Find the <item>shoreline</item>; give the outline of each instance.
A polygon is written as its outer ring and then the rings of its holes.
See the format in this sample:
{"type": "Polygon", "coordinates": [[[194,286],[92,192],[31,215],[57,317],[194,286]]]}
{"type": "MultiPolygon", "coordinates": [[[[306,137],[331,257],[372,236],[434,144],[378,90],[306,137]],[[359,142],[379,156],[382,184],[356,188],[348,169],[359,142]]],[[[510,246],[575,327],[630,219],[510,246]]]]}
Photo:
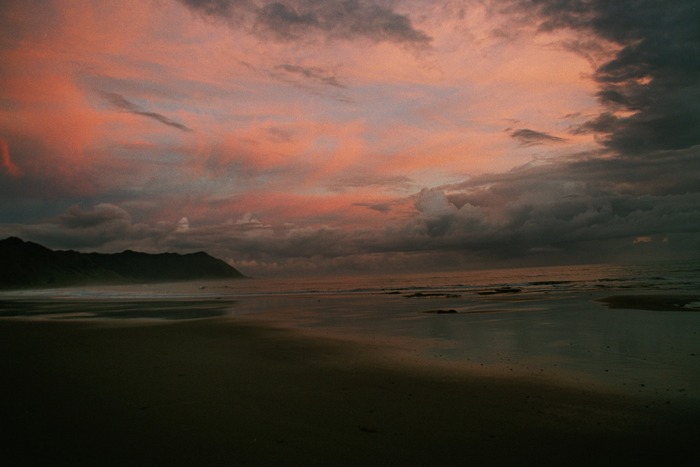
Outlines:
{"type": "Polygon", "coordinates": [[[5,382],[1,388],[2,416],[11,433],[6,440],[5,458],[20,466],[44,462],[53,464],[148,465],[236,464],[271,465],[375,465],[390,462],[406,465],[556,465],[639,465],[696,459],[698,410],[680,406],[652,404],[642,398],[593,391],[517,377],[494,377],[480,372],[455,372],[378,358],[373,349],[255,320],[215,318],[129,326],[120,323],[73,322],[0,319],[0,372],[5,382]]]}

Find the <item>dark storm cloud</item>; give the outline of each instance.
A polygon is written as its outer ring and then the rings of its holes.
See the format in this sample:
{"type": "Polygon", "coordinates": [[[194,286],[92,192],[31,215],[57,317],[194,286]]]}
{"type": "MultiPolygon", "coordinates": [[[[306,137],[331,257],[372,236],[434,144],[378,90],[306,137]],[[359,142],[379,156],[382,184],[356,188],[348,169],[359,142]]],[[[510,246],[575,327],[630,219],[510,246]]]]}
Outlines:
{"type": "Polygon", "coordinates": [[[250,2],[244,0],[240,1],[234,0],[179,0],[184,4],[193,9],[201,12],[207,15],[229,17],[234,13],[235,9],[244,6],[251,6],[250,2]]]}
{"type": "Polygon", "coordinates": [[[98,249],[106,247],[108,252],[112,252],[127,248],[131,244],[142,244],[145,238],[147,244],[155,244],[162,235],[162,227],[139,224],[134,224],[129,213],[120,207],[107,203],[102,203],[89,208],[84,208],[77,205],[70,207],[66,212],[43,223],[18,225],[0,225],[0,234],[6,235],[15,235],[25,239],[37,242],[53,248],[65,248],[98,249]]]}
{"type": "Polygon", "coordinates": [[[541,28],[545,30],[565,28],[592,32],[600,37],[617,43],[622,47],[613,57],[597,67],[594,77],[600,86],[599,99],[613,110],[627,110],[628,114],[612,120],[609,116],[603,115],[583,126],[583,130],[595,130],[606,134],[602,142],[615,152],[642,155],[650,151],[688,148],[700,143],[700,74],[700,7],[696,0],[679,0],[672,2],[645,0],[608,1],[604,0],[577,1],[569,0],[527,0],[519,2],[523,12],[534,13],[542,19],[541,28]]]}
{"type": "Polygon", "coordinates": [[[519,141],[521,145],[528,146],[538,145],[542,144],[561,143],[566,141],[566,139],[548,134],[543,132],[540,132],[529,129],[517,129],[510,132],[511,137],[519,141]]]}
{"type": "Polygon", "coordinates": [[[320,84],[340,88],[345,88],[346,86],[340,82],[334,74],[318,67],[305,67],[297,65],[287,64],[277,65],[276,68],[284,71],[290,74],[298,76],[320,84]]]}
{"type": "Polygon", "coordinates": [[[363,0],[331,0],[327,1],[309,0],[290,0],[264,3],[261,7],[247,1],[227,0],[179,0],[193,10],[209,17],[225,19],[233,24],[248,21],[251,29],[258,34],[284,41],[304,39],[313,34],[319,33],[328,38],[346,39],[363,38],[378,42],[384,41],[423,47],[429,45],[431,39],[428,35],[414,27],[409,17],[382,5],[378,2],[363,0]]]}
{"type": "Polygon", "coordinates": [[[92,229],[96,228],[100,229],[106,226],[125,226],[131,223],[131,217],[126,211],[114,205],[108,204],[100,204],[92,208],[87,210],[77,206],[73,206],[65,213],[56,218],[56,224],[72,229],[92,229]]]}
{"type": "Polygon", "coordinates": [[[144,110],[139,106],[131,102],[118,93],[108,93],[106,92],[101,95],[115,107],[124,111],[149,118],[182,131],[189,132],[193,130],[183,124],[173,120],[161,114],[144,110]]]}
{"type": "Polygon", "coordinates": [[[387,213],[391,211],[392,207],[390,203],[353,203],[353,206],[363,207],[367,207],[369,209],[382,213],[387,213]]]}
{"type": "Polygon", "coordinates": [[[566,49],[586,59],[593,67],[597,67],[598,63],[601,61],[601,57],[605,56],[606,52],[605,48],[597,41],[588,39],[589,40],[572,40],[564,41],[562,44],[566,49]]]}
{"type": "Polygon", "coordinates": [[[574,262],[632,260],[641,252],[634,249],[635,240],[641,237],[654,238],[657,260],[670,253],[679,258],[692,256],[700,245],[697,234],[700,229],[700,195],[693,193],[657,196],[610,192],[587,186],[587,182],[574,182],[564,175],[560,180],[547,181],[546,177],[557,176],[556,172],[536,171],[539,173],[512,174],[512,178],[499,181],[481,180],[452,192],[435,189],[420,193],[416,201],[417,214],[396,230],[383,232],[381,236],[383,251],[427,251],[450,253],[458,257],[491,260],[498,263],[519,262],[574,262]]]}

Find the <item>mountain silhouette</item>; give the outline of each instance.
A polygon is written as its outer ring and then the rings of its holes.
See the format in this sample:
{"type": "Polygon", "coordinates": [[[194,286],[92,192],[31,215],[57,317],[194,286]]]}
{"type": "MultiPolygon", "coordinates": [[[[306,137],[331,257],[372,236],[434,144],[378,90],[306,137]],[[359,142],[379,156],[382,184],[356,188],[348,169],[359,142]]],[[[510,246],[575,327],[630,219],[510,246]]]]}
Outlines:
{"type": "Polygon", "coordinates": [[[33,242],[28,242],[16,237],[10,237],[0,241],[0,288],[53,287],[94,284],[119,284],[180,281],[200,279],[228,279],[246,278],[240,272],[226,263],[203,252],[184,254],[171,253],[149,254],[127,250],[116,254],[84,253],[70,250],[66,251],[55,251],[33,242]]]}

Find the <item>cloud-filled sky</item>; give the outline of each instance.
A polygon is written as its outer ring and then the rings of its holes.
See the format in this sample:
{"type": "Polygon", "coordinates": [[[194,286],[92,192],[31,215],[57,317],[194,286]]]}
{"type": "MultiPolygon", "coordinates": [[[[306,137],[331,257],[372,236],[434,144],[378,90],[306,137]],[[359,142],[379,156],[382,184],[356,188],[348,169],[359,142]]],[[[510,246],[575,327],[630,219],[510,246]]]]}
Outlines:
{"type": "Polygon", "coordinates": [[[384,270],[432,270],[494,266],[687,258],[700,256],[700,5],[695,0],[667,2],[636,0],[220,0],[71,1],[7,0],[0,5],[0,238],[14,235],[60,249],[113,252],[129,248],[149,252],[206,250],[253,276],[384,270]]]}

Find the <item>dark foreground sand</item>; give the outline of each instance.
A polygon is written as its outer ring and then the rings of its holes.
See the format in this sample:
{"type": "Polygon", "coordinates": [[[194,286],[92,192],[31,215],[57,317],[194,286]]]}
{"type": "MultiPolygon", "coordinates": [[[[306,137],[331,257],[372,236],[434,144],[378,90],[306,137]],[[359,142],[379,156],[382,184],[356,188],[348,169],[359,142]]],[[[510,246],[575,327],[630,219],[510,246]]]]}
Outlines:
{"type": "Polygon", "coordinates": [[[0,320],[0,418],[4,431],[0,462],[4,465],[554,465],[698,465],[700,458],[698,412],[671,404],[649,405],[648,401],[524,380],[393,365],[349,344],[305,336],[290,330],[231,320],[209,319],[134,326],[122,324],[34,321],[0,320]]]}

